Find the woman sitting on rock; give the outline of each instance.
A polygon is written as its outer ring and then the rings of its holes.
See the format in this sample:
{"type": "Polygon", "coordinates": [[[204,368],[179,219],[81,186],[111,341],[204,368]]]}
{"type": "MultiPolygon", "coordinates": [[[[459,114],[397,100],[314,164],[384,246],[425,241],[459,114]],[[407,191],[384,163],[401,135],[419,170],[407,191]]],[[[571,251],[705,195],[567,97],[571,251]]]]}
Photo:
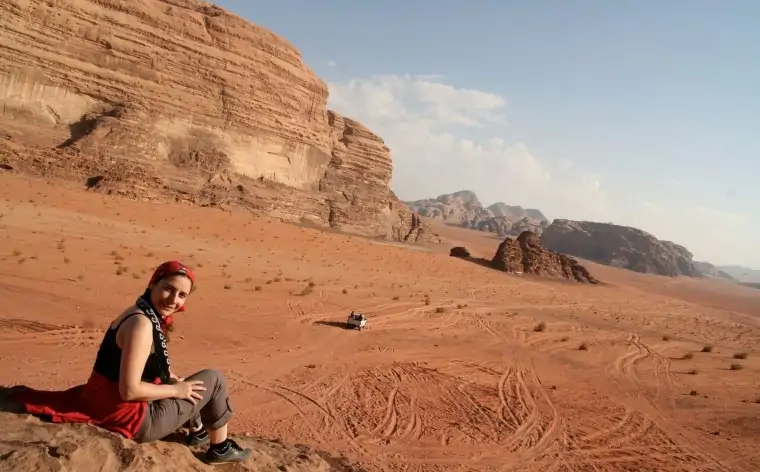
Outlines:
{"type": "Polygon", "coordinates": [[[206,462],[213,464],[244,461],[252,453],[229,438],[227,424],[232,415],[225,379],[218,370],[206,369],[184,379],[175,376],[171,371],[165,332],[172,323],[172,315],[184,310],[186,299],[194,288],[195,276],[191,269],[176,261],[162,263],[155,271],[146,290],[133,305],[112,321],[102,341],[88,382],[65,391],[20,390],[12,396],[28,413],[46,418],[57,423],[90,423],[121,434],[138,442],[147,442],[164,438],[184,426],[189,428],[188,445],[210,444],[205,456],[206,462]]]}

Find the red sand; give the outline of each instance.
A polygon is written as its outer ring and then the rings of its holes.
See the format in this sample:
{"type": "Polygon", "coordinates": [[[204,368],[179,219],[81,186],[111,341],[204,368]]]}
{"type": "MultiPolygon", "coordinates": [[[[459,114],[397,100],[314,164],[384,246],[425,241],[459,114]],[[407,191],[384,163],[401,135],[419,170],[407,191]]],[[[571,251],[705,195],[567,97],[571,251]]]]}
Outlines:
{"type": "Polygon", "coordinates": [[[489,235],[452,228],[440,229],[450,242],[429,252],[211,209],[113,199],[56,182],[4,174],[0,182],[0,383],[60,389],[86,380],[105,326],[142,291],[153,268],[165,259],[178,258],[195,267],[200,286],[179,318],[170,354],[180,376],[207,367],[221,368],[229,377],[236,416],[231,430],[307,444],[344,456],[375,471],[485,470],[526,471],[760,471],[758,453],[760,402],[760,291],[714,281],[648,276],[586,263],[605,286],[589,286],[508,275],[446,255],[450,246],[464,244],[477,256],[491,257],[499,241],[489,235]],[[363,311],[369,318],[370,328],[360,333],[336,327],[352,309],[363,311]],[[715,346],[711,353],[700,352],[706,343],[715,346]],[[732,358],[745,351],[747,359],[732,358]]]}

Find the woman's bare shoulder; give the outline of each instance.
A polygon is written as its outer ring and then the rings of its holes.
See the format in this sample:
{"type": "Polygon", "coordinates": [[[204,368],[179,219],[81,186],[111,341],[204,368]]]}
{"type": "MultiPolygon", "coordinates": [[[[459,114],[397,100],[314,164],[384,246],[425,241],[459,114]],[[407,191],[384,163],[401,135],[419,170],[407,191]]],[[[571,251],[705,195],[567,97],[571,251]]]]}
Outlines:
{"type": "Polygon", "coordinates": [[[131,330],[137,327],[150,326],[152,321],[146,316],[138,316],[145,314],[142,310],[133,304],[132,306],[122,312],[117,318],[113,320],[110,326],[111,329],[115,329],[118,327],[117,337],[119,335],[124,331],[131,330]]]}

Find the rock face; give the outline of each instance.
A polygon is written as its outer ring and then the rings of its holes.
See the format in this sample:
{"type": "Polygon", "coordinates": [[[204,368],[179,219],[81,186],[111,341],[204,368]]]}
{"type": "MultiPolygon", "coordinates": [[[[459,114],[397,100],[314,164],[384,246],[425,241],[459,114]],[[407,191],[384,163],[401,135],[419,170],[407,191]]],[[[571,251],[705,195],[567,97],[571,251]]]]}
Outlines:
{"type": "Polygon", "coordinates": [[[388,189],[392,171],[390,152],[384,141],[359,123],[326,110],[327,86],[303,62],[299,51],[286,40],[219,7],[196,0],[85,0],[81,1],[13,0],[1,3],[0,48],[0,124],[6,135],[0,141],[0,158],[2,167],[54,177],[83,179],[97,176],[91,189],[137,198],[174,199],[216,206],[240,205],[293,221],[310,221],[349,231],[419,242],[429,237],[424,221],[414,217],[388,189]]]}
{"type": "Polygon", "coordinates": [[[436,219],[467,228],[496,233],[499,237],[512,236],[518,236],[521,232],[529,230],[539,234],[548,224],[548,220],[540,211],[532,209],[524,209],[518,206],[511,206],[499,202],[484,208],[475,193],[466,189],[450,194],[445,194],[433,199],[419,200],[405,203],[411,210],[425,217],[436,219]]]}
{"type": "MultiPolygon", "coordinates": [[[[1,470],[66,471],[91,471],[104,470],[117,472],[204,471],[220,470],[214,466],[207,466],[192,454],[204,449],[191,449],[183,445],[164,441],[139,445],[120,436],[92,426],[82,424],[70,425],[44,423],[33,417],[8,413],[0,413],[0,423],[3,433],[0,443],[1,470]]],[[[304,446],[291,446],[263,439],[242,437],[235,439],[242,445],[253,448],[253,456],[245,463],[235,465],[235,471],[277,472],[285,470],[296,472],[356,472],[360,470],[326,454],[314,451],[304,446]]]]}
{"type": "Polygon", "coordinates": [[[604,264],[624,268],[643,273],[651,273],[669,276],[698,276],[699,272],[694,266],[691,253],[683,247],[672,242],[659,240],[651,234],[635,228],[602,223],[556,219],[544,231],[541,236],[541,243],[549,249],[604,264]]]}
{"type": "Polygon", "coordinates": [[[530,231],[523,231],[516,240],[508,237],[500,244],[491,262],[491,266],[499,270],[514,273],[524,273],[553,278],[574,280],[579,282],[595,284],[599,282],[590,274],[588,270],[571,257],[543,248],[539,236],[530,231]]]}

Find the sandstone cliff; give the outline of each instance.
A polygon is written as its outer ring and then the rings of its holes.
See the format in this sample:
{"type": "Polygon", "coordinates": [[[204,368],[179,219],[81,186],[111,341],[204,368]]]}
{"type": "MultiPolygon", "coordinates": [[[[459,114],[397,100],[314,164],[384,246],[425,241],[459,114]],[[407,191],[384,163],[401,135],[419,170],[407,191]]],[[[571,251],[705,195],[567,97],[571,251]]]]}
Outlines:
{"type": "Polygon", "coordinates": [[[491,262],[491,266],[497,269],[512,273],[523,273],[552,278],[567,279],[584,283],[599,283],[588,270],[577,262],[574,258],[543,248],[539,236],[530,231],[525,231],[516,239],[507,237],[499,246],[491,262]]]}
{"type": "Polygon", "coordinates": [[[210,205],[241,205],[294,221],[310,221],[355,232],[418,242],[429,237],[424,221],[412,215],[389,190],[393,162],[383,140],[358,123],[326,110],[327,86],[303,63],[299,51],[284,39],[221,8],[196,0],[88,0],[76,1],[14,0],[0,3],[0,40],[4,46],[0,51],[0,123],[6,134],[0,141],[0,158],[5,168],[64,178],[90,178],[90,188],[137,198],[170,198],[210,205]]]}
{"type": "Polygon", "coordinates": [[[698,276],[699,272],[694,266],[691,253],[683,247],[672,242],[659,240],[654,236],[640,229],[604,223],[555,219],[541,235],[541,243],[549,249],[596,262],[644,273],[651,273],[669,276],[698,276]]]}
{"type": "Polygon", "coordinates": [[[540,211],[531,209],[524,209],[518,206],[511,206],[499,202],[484,208],[474,191],[463,190],[454,193],[441,195],[433,199],[418,200],[404,203],[412,210],[425,217],[436,219],[467,228],[496,233],[499,237],[512,236],[517,236],[523,231],[529,230],[539,234],[549,222],[540,211]]]}

